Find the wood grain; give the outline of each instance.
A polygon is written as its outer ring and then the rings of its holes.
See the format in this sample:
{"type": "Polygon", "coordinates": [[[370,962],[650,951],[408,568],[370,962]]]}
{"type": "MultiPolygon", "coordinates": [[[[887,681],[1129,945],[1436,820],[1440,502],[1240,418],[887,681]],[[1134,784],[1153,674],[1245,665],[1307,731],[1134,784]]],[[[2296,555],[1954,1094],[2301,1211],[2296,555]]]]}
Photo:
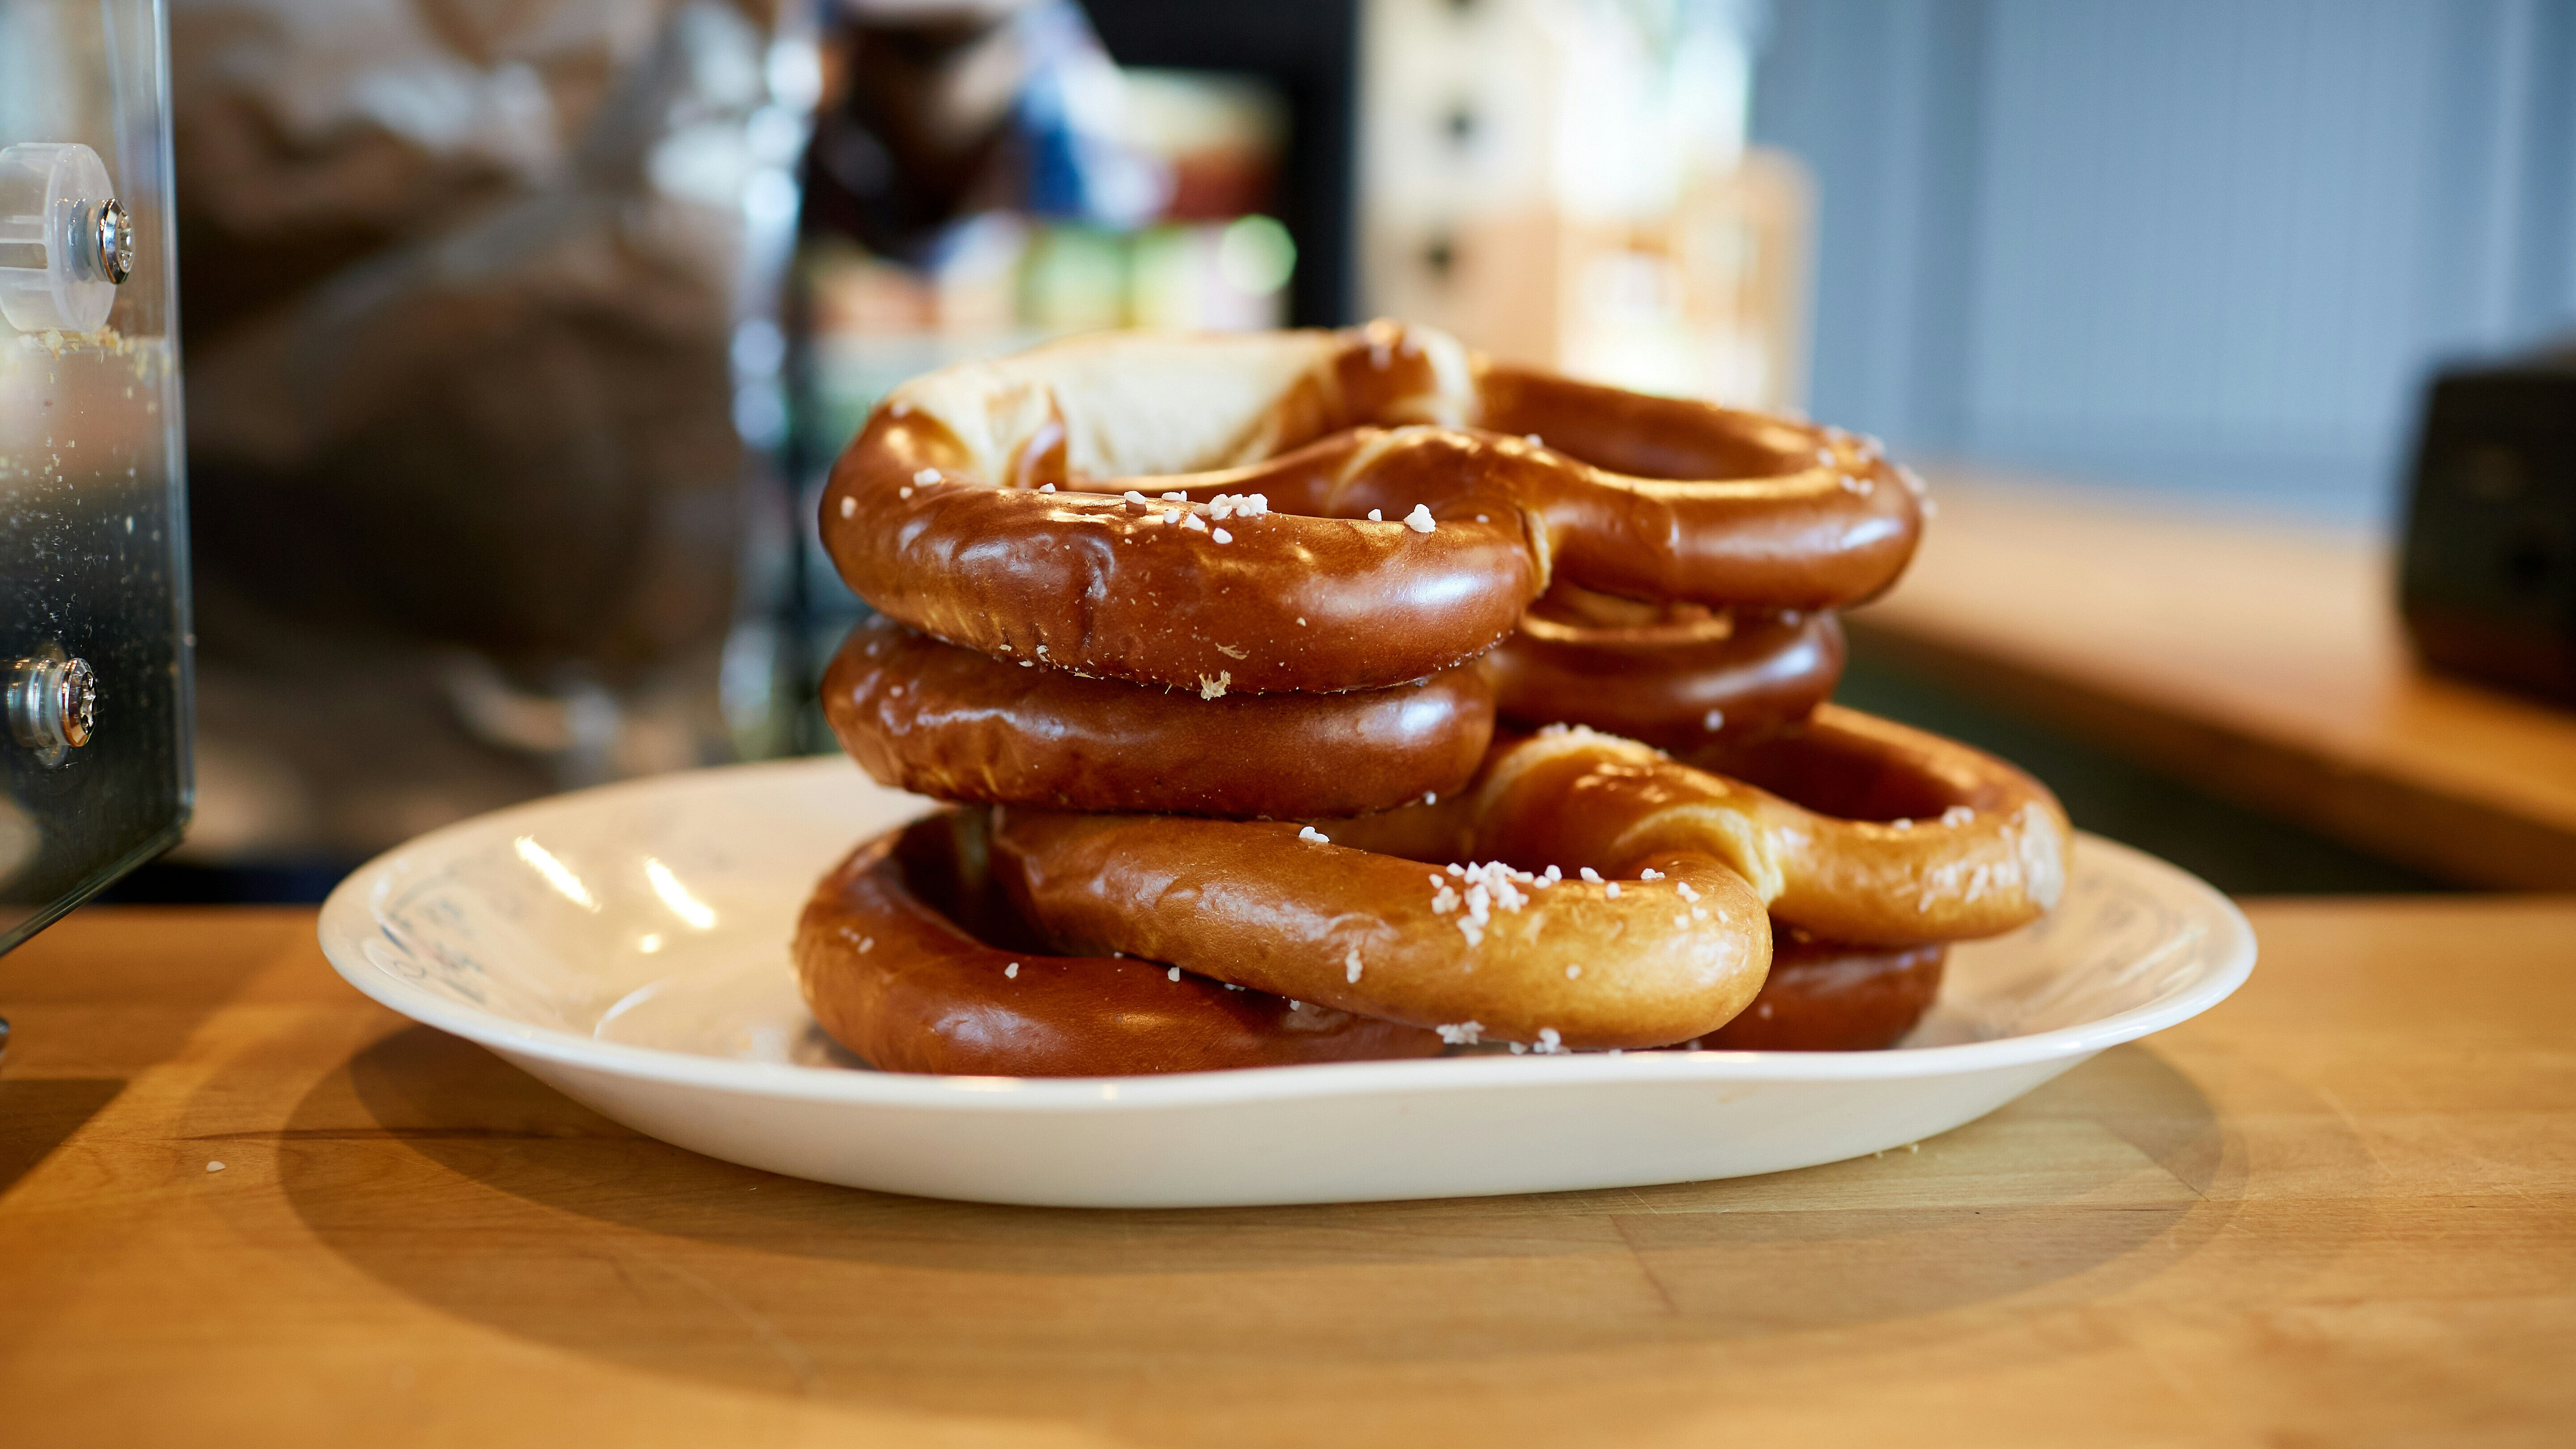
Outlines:
{"type": "Polygon", "coordinates": [[[628,1134],[471,1046],[386,1014],[329,974],[303,912],[88,910],[0,963],[0,1004],[20,1029],[0,1082],[0,1141],[33,1146],[0,1197],[0,1439],[23,1444],[888,1443],[1018,1446],[1524,1443],[2567,1444],[2576,1422],[2576,901],[2446,901],[2259,905],[2264,962],[2236,1000],[2179,1030],[2107,1054],[1994,1116],[1903,1153],[1752,1180],[1615,1192],[1326,1208],[1120,1214],[975,1207],[825,1188],[713,1162],[628,1134]]]}
{"type": "Polygon", "coordinates": [[[2007,488],[1949,479],[1935,490],[1941,506],[1916,562],[1893,593],[1849,620],[1859,648],[1996,705],[2070,730],[2147,764],[2406,864],[2467,884],[2524,889],[2576,889],[2576,715],[2421,671],[2413,662],[2394,611],[2394,573],[2384,549],[2359,535],[2090,501],[2067,492],[2007,488]]]}

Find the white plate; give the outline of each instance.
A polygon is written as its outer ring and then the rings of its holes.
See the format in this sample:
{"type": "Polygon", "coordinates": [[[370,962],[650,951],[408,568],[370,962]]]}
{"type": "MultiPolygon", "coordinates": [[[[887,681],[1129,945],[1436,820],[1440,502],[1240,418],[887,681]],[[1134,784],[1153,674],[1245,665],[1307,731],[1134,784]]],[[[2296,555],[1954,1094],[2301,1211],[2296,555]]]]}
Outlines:
{"type": "Polygon", "coordinates": [[[2204,1012],[2246,980],[2256,953],[2250,926],[2223,896],[2173,867],[2110,841],[2081,837],[2067,899],[2048,919],[2012,936],[1955,949],[1941,1003],[1905,1046],[1883,1052],[1488,1055],[1111,1079],[947,1078],[874,1073],[823,1040],[799,1001],[787,955],[794,918],[815,879],[858,840],[931,808],[829,759],[704,770],[581,792],[486,815],[424,836],[369,863],[333,892],[320,917],[323,949],[352,985],[402,1014],[481,1043],[602,1114],[670,1143],[754,1167],[851,1186],[993,1202],[1132,1207],[1355,1201],[1576,1189],[1717,1178],[1809,1166],[1907,1144],[1971,1121],[2104,1050],[2204,1012]]]}

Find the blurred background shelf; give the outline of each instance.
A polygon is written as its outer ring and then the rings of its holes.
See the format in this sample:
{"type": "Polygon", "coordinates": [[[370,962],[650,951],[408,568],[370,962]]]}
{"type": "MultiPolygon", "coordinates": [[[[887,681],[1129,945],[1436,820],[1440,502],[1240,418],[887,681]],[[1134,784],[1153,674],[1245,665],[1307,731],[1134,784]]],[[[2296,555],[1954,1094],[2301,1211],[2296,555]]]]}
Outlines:
{"type": "Polygon", "coordinates": [[[1924,682],[1986,710],[2017,718],[2446,882],[2492,888],[2576,890],[2576,715],[2424,672],[2410,656],[2392,602],[2393,565],[2385,545],[2366,531],[2183,509],[2162,499],[1961,475],[1936,481],[1940,509],[1915,564],[1890,596],[1849,619],[1860,672],[1924,682]]]}

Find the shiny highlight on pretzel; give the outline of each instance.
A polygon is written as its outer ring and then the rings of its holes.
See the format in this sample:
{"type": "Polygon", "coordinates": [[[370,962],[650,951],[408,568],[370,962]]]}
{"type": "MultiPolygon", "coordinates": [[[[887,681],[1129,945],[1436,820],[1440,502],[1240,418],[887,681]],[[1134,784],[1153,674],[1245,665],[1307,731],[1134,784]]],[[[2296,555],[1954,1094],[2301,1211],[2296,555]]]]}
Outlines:
{"type": "Polygon", "coordinates": [[[1074,810],[1281,818],[1346,815],[1385,809],[1463,787],[1480,766],[1494,727],[1493,688],[1483,672],[1471,666],[1389,689],[1326,695],[1225,695],[1211,699],[1194,690],[1159,690],[1006,663],[939,641],[881,617],[856,627],[826,672],[822,692],[827,719],[845,748],[879,783],[952,801],[1027,803],[1074,810]]]}

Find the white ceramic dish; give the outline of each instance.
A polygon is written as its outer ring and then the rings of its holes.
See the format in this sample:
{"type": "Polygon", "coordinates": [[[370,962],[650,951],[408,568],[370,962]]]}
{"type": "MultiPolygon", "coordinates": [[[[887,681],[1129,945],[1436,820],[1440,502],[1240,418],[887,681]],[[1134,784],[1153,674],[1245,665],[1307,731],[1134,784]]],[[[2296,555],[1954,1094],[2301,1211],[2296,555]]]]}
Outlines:
{"type": "Polygon", "coordinates": [[[567,795],[473,819],[420,838],[370,863],[335,890],[320,917],[323,949],[352,985],[404,1015],[477,1041],[606,1116],[687,1149],[781,1173],[872,1189],[1007,1203],[1138,1207],[1399,1199],[1636,1185],[1770,1172],[1847,1158],[1923,1139],[1975,1119],[2104,1050],[2204,1012],[2247,979],[2256,945],[2242,914],[2205,884],[2151,857],[2094,837],[2080,839],[2067,900],[2032,929],[1955,950],[1941,1003],[1905,1046],[1883,1052],[1488,1055],[1116,1079],[939,1078],[875,1073],[824,1041],[800,1005],[786,953],[793,920],[814,879],[858,840],[931,807],[873,785],[842,760],[814,760],[693,772],[567,795]]]}

